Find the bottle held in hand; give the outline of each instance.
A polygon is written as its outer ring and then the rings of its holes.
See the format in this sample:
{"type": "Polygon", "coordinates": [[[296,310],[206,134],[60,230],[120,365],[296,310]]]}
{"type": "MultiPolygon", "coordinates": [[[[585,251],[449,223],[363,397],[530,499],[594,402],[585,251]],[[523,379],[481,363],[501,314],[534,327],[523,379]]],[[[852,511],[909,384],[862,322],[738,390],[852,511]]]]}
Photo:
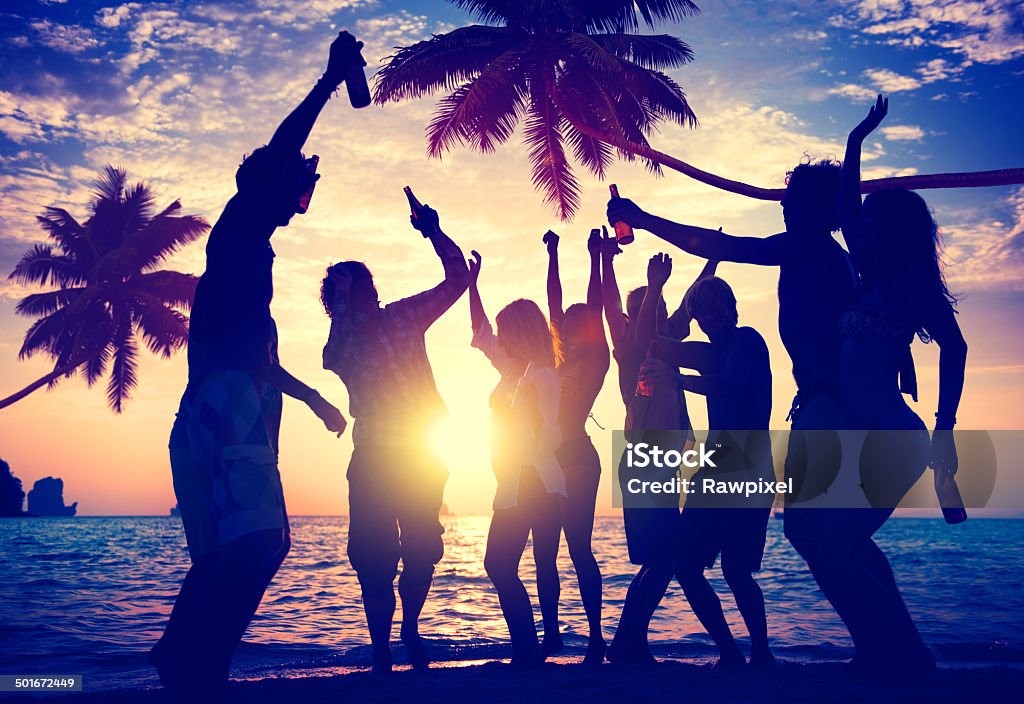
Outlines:
{"type": "Polygon", "coordinates": [[[934,485],[937,497],[940,504],[945,521],[949,524],[957,524],[966,521],[967,515],[959,489],[953,475],[940,470],[934,470],[934,485]]]}
{"type": "Polygon", "coordinates": [[[302,194],[299,199],[297,210],[298,214],[305,214],[308,210],[315,187],[316,183],[316,173],[319,160],[319,155],[312,155],[305,163],[305,168],[314,180],[302,194]]]}
{"type": "MultiPolygon", "coordinates": [[[[653,382],[639,378],[638,379],[635,395],[648,398],[653,396],[653,382]]],[[[649,346],[646,361],[650,361],[654,359],[654,355],[656,346],[656,342],[652,341],[649,346]]]]}
{"type": "Polygon", "coordinates": [[[366,107],[371,103],[371,96],[364,70],[365,60],[362,65],[354,65],[349,71],[345,78],[345,83],[349,98],[352,107],[358,109],[366,107]]]}
{"type": "MultiPolygon", "coordinates": [[[[634,235],[633,228],[627,223],[623,221],[618,221],[613,224],[615,231],[618,244],[623,245],[630,244],[634,239],[634,235]]],[[[612,198],[621,198],[616,184],[610,184],[610,193],[612,198]]]]}
{"type": "MultiPolygon", "coordinates": [[[[411,214],[414,224],[420,224],[422,217],[423,205],[416,197],[409,186],[405,186],[403,189],[409,203],[411,214]]],[[[421,231],[422,236],[426,238],[429,236],[427,231],[421,231]]]]}

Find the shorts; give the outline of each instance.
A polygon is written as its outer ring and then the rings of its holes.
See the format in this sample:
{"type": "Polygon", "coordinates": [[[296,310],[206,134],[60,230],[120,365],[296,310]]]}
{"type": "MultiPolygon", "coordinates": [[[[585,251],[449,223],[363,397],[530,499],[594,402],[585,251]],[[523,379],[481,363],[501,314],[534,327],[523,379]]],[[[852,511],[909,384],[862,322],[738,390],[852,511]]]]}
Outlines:
{"type": "Polygon", "coordinates": [[[722,558],[723,568],[754,572],[760,570],[766,540],[767,528],[772,508],[700,508],[684,507],[679,519],[676,538],[677,571],[682,572],[713,567],[720,554],[722,558]]]}
{"type": "Polygon", "coordinates": [[[581,502],[591,506],[595,504],[600,481],[601,467],[600,458],[589,436],[585,435],[568,440],[562,443],[555,453],[564,474],[568,500],[574,504],[581,502]]]}
{"type": "Polygon", "coordinates": [[[276,452],[277,420],[280,416],[281,396],[279,391],[254,380],[250,374],[240,371],[211,372],[194,389],[190,387],[183,396],[171,434],[169,449],[174,488],[192,560],[222,550],[224,546],[248,534],[266,530],[289,530],[276,452]]]}
{"type": "Polygon", "coordinates": [[[349,487],[349,518],[348,557],[364,589],[390,589],[397,572],[399,561],[403,564],[403,578],[429,579],[444,553],[442,537],[444,530],[439,518],[448,471],[427,447],[396,440],[391,443],[360,443],[355,446],[347,472],[349,487]]]}

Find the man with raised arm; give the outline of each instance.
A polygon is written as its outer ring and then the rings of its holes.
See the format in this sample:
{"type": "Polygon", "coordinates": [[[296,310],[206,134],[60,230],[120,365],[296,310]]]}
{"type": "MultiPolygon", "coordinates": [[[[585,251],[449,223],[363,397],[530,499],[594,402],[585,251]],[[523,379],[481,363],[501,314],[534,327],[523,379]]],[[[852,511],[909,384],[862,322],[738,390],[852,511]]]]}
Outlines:
{"type": "Polygon", "coordinates": [[[206,269],[199,281],[191,311],[188,355],[189,379],[171,435],[170,452],[173,480],[192,561],[164,634],[149,655],[164,686],[175,690],[203,694],[226,687],[231,657],[290,546],[290,533],[277,462],[282,393],[302,401],[336,434],[344,432],[346,421],[337,409],[283,368],[277,354],[277,328],[269,310],[273,292],[271,236],[297,213],[305,213],[316,180],[315,159],[306,159],[301,151],[322,108],[352,67],[364,65],[360,43],[344,31],[331,44],[327,69],[311,91],[277,128],[270,142],[245,158],[236,173],[237,190],[211,231],[206,250],[206,269]]]}
{"type": "Polygon", "coordinates": [[[461,250],[441,229],[436,211],[424,205],[411,222],[429,240],[444,268],[444,279],[432,289],[381,307],[370,270],[362,262],[348,261],[330,266],[322,285],[322,302],[331,322],[329,338],[323,350],[323,367],[337,373],[347,388],[355,424],[353,434],[354,449],[347,472],[349,484],[349,528],[348,557],[358,576],[373,652],[374,672],[391,672],[390,636],[396,603],[393,584],[401,560],[403,567],[398,588],[402,603],[401,637],[412,665],[419,670],[429,666],[429,657],[418,630],[418,619],[431,585],[434,568],[443,556],[442,526],[439,517],[448,471],[432,449],[429,438],[447,412],[437,390],[426,351],[425,334],[428,328],[455,303],[469,285],[469,270],[461,250]]]}

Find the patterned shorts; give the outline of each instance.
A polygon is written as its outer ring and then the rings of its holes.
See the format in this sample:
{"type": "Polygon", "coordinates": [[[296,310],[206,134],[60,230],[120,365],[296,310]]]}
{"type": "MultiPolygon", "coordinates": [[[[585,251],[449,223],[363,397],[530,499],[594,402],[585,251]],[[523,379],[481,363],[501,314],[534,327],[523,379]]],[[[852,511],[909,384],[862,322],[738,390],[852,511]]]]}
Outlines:
{"type": "Polygon", "coordinates": [[[196,388],[190,388],[182,399],[169,443],[173,482],[192,560],[220,550],[226,545],[250,533],[267,530],[287,530],[287,518],[277,462],[277,434],[281,405],[280,392],[254,380],[248,373],[237,371],[220,371],[209,374],[196,388]]]}

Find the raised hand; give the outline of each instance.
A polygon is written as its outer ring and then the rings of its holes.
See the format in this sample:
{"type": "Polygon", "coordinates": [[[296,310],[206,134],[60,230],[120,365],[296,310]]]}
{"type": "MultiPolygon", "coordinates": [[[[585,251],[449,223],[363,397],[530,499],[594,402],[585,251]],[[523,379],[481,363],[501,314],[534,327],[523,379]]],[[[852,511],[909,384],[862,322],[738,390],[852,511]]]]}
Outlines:
{"type": "Polygon", "coordinates": [[[635,228],[639,228],[643,229],[643,224],[648,216],[646,212],[644,211],[631,200],[624,198],[611,198],[608,203],[607,210],[608,223],[614,226],[615,223],[621,221],[626,223],[635,228]]]}
{"type": "Polygon", "coordinates": [[[608,233],[606,226],[602,226],[601,230],[600,247],[601,254],[606,258],[612,258],[617,255],[622,253],[621,247],[619,246],[616,238],[608,233]]]}
{"type": "Polygon", "coordinates": [[[652,288],[662,288],[670,277],[672,269],[672,260],[668,254],[661,253],[655,255],[650,259],[647,272],[648,286],[652,288]]]}
{"type": "Polygon", "coordinates": [[[557,253],[557,250],[560,238],[554,231],[549,230],[542,236],[542,242],[546,245],[547,253],[550,255],[557,253]]]}
{"type": "Polygon", "coordinates": [[[469,276],[470,286],[476,286],[481,268],[482,262],[482,256],[475,250],[471,250],[472,259],[467,260],[467,265],[469,269],[469,276]]]}
{"type": "Polygon", "coordinates": [[[439,223],[439,217],[437,211],[424,204],[419,210],[416,216],[410,216],[410,222],[415,229],[422,233],[424,237],[428,237],[440,230],[439,223]]]}
{"type": "Polygon", "coordinates": [[[598,256],[602,250],[602,243],[601,230],[597,228],[593,228],[590,232],[587,243],[587,248],[592,258],[598,256]]]}
{"type": "Polygon", "coordinates": [[[353,67],[367,65],[361,54],[363,43],[356,40],[354,36],[345,31],[341,31],[331,45],[325,77],[336,85],[340,85],[353,67]]]}
{"type": "Polygon", "coordinates": [[[879,94],[874,105],[869,110],[868,114],[851,132],[851,137],[863,139],[878,127],[887,115],[888,109],[888,99],[879,94]]]}

